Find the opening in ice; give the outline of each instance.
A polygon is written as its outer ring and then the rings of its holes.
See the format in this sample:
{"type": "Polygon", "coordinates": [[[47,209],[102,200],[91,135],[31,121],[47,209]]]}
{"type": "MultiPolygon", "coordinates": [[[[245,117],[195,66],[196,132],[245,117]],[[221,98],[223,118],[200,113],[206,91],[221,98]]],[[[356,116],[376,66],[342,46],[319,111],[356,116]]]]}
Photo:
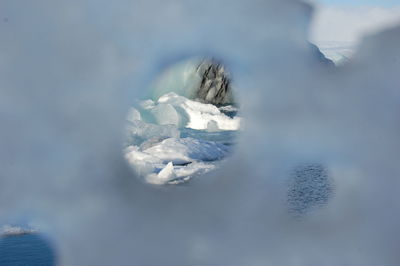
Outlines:
{"type": "Polygon", "coordinates": [[[164,70],[154,81],[150,88],[146,97],[134,103],[127,116],[126,139],[124,147],[124,156],[136,174],[147,183],[156,184],[178,184],[186,182],[219,167],[227,157],[231,154],[240,125],[239,107],[233,94],[233,88],[231,76],[223,64],[214,58],[194,58],[173,65],[164,70]]]}

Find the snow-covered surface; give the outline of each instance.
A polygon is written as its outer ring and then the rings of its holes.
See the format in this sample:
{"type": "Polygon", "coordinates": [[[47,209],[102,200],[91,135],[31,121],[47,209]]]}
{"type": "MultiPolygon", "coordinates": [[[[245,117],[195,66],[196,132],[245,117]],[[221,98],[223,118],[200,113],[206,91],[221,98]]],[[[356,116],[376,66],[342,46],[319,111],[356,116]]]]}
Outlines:
{"type": "Polygon", "coordinates": [[[317,43],[317,45],[323,54],[329,59],[330,59],[338,66],[342,65],[350,61],[352,57],[355,53],[357,46],[355,43],[345,42],[319,42],[321,43],[317,43]]]}
{"type": "Polygon", "coordinates": [[[234,135],[225,132],[240,130],[240,116],[227,116],[224,112],[237,112],[239,108],[231,106],[223,106],[219,108],[214,105],[191,100],[174,92],[171,92],[161,96],[156,102],[150,99],[141,101],[138,105],[139,109],[131,108],[127,117],[127,134],[126,147],[124,151],[125,157],[136,173],[149,183],[156,184],[173,184],[187,181],[191,178],[208,172],[218,166],[224,158],[231,153],[234,135]],[[181,132],[188,133],[188,128],[193,130],[186,136],[181,136],[181,132]],[[142,116],[140,109],[144,113],[142,116]]]}
{"type": "MultiPolygon", "coordinates": [[[[221,112],[221,110],[214,105],[202,103],[194,100],[191,100],[185,97],[172,92],[163,95],[155,102],[150,100],[144,101],[141,106],[153,115],[156,123],[162,125],[166,125],[171,124],[180,127],[186,127],[201,130],[207,129],[211,125],[216,125],[217,129],[224,130],[238,130],[240,127],[240,117],[230,117],[221,112]]],[[[222,110],[233,110],[234,106],[224,106],[222,110]]]]}

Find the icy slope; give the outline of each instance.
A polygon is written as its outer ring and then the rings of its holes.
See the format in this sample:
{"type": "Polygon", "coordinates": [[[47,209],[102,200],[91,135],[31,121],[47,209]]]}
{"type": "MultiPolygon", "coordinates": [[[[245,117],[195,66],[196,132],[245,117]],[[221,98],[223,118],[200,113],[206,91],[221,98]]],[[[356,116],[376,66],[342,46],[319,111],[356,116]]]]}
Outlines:
{"type": "Polygon", "coordinates": [[[182,182],[216,168],[220,161],[231,153],[233,140],[236,136],[233,132],[238,130],[240,125],[240,117],[236,116],[238,109],[232,106],[224,106],[219,109],[214,105],[191,100],[171,92],[160,97],[157,101],[147,100],[141,102],[138,109],[130,108],[127,119],[125,157],[136,173],[149,183],[158,184],[165,184],[173,182],[182,182]],[[224,114],[230,112],[231,116],[224,114]]]}

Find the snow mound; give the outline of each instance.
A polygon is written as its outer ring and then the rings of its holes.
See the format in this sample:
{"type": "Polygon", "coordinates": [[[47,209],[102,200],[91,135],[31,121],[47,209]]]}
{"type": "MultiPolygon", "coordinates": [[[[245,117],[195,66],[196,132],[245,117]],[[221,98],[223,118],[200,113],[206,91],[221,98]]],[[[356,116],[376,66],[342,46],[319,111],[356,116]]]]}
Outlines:
{"type": "Polygon", "coordinates": [[[240,117],[234,117],[232,118],[226,115],[217,107],[211,104],[207,104],[191,100],[185,97],[179,95],[173,92],[161,96],[156,102],[151,103],[148,101],[142,103],[142,107],[153,115],[155,122],[160,125],[172,124],[180,127],[184,127],[201,130],[210,129],[210,125],[213,131],[218,130],[238,130],[240,126],[240,117]]]}
{"type": "Polygon", "coordinates": [[[174,180],[186,181],[194,176],[205,173],[215,168],[217,163],[231,152],[231,147],[218,142],[209,141],[191,138],[169,138],[158,142],[154,139],[148,141],[139,146],[130,146],[125,149],[125,157],[138,175],[144,177],[146,182],[154,184],[162,184],[169,183],[174,180]]]}
{"type": "Polygon", "coordinates": [[[228,146],[215,142],[207,141],[198,139],[190,138],[177,139],[173,138],[169,138],[150,148],[143,151],[144,152],[152,155],[164,161],[171,161],[175,164],[185,164],[190,163],[194,161],[213,161],[221,159],[229,153],[229,149],[228,146]]]}
{"type": "Polygon", "coordinates": [[[126,134],[126,141],[130,144],[139,145],[145,141],[149,139],[159,138],[162,139],[173,137],[172,138],[180,138],[180,132],[175,125],[159,125],[148,123],[138,120],[133,121],[127,121],[126,134]]]}

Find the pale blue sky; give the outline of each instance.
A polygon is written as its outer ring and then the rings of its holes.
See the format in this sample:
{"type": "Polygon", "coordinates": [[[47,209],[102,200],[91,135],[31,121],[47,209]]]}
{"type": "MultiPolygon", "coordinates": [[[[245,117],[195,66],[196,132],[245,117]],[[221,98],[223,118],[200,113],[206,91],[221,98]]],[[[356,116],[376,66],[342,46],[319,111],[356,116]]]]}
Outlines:
{"type": "Polygon", "coordinates": [[[400,0],[318,0],[315,2],[318,2],[322,4],[336,5],[345,6],[378,6],[387,7],[400,6],[400,0]]]}

